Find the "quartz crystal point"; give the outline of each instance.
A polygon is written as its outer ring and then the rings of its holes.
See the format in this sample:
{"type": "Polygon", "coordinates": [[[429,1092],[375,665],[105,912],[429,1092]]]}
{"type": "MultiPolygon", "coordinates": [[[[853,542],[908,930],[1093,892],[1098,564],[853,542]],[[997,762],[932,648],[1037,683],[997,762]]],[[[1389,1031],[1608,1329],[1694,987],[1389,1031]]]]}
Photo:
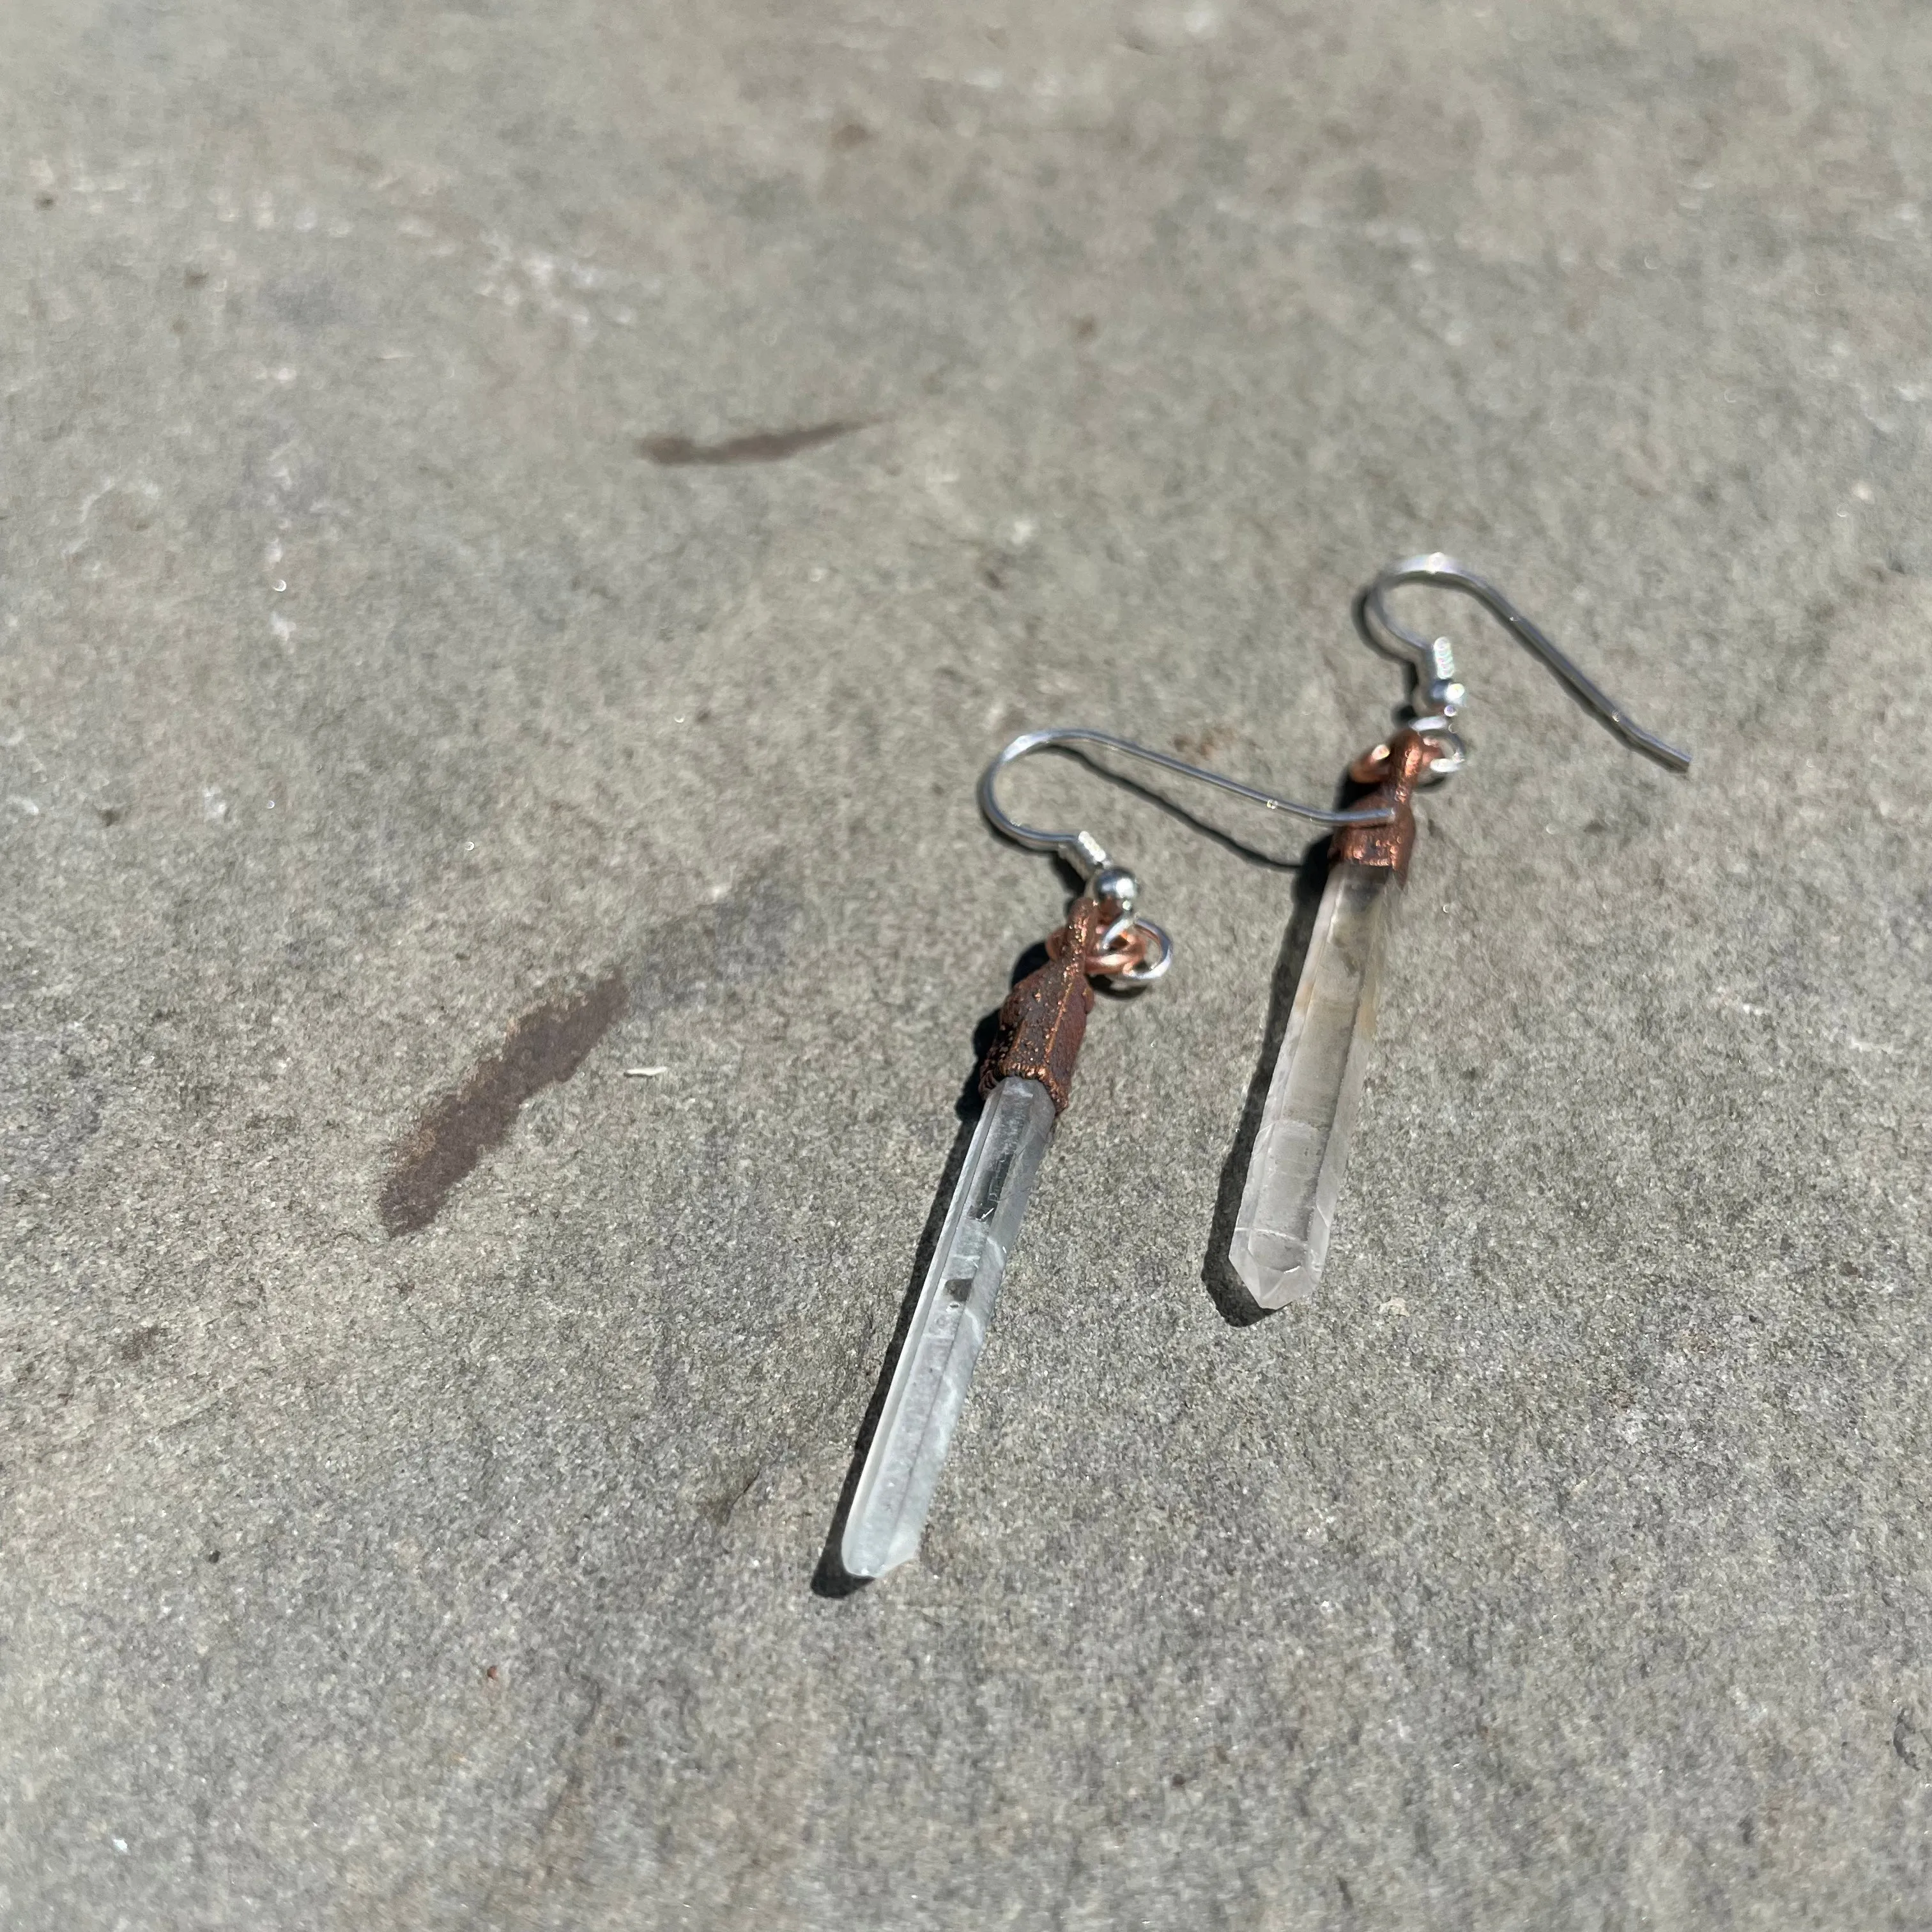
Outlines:
{"type": "Polygon", "coordinates": [[[1228,1258],[1256,1304],[1270,1310],[1309,1298],[1318,1283],[1359,1106],[1375,1014],[1386,933],[1401,887],[1391,868],[1341,861],[1331,866],[1251,1156],[1228,1258]]]}
{"type": "Polygon", "coordinates": [[[840,1560],[852,1576],[877,1577],[916,1556],[937,1481],[983,1342],[1004,1272],[1037,1170],[1053,1134],[1057,1112],[1046,1086],[1030,1078],[1006,1076],[994,1087],[975,1131],[886,1397],[842,1534],[840,1560]]]}

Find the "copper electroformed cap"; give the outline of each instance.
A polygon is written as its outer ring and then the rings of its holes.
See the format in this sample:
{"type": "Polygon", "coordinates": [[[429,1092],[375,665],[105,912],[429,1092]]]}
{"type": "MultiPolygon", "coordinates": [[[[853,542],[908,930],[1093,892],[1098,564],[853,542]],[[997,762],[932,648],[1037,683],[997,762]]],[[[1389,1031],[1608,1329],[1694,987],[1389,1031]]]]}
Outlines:
{"type": "Polygon", "coordinates": [[[1395,814],[1389,822],[1344,826],[1333,838],[1331,851],[1334,860],[1391,870],[1400,884],[1405,882],[1417,835],[1412,802],[1417,785],[1432,764],[1436,752],[1426,739],[1406,727],[1355,761],[1349,775],[1358,782],[1374,782],[1374,789],[1355,802],[1359,806],[1388,806],[1395,814]]]}
{"type": "Polygon", "coordinates": [[[1001,1079],[1013,1076],[1036,1080],[1047,1090],[1058,1114],[1067,1106],[1073,1072],[1094,996],[1088,973],[1102,962],[1100,945],[1120,910],[1117,903],[1084,895],[1075,902],[1066,925],[1048,940],[1048,962],[1015,986],[1000,1012],[999,1033],[981,1070],[980,1093],[989,1094],[1001,1079]]]}

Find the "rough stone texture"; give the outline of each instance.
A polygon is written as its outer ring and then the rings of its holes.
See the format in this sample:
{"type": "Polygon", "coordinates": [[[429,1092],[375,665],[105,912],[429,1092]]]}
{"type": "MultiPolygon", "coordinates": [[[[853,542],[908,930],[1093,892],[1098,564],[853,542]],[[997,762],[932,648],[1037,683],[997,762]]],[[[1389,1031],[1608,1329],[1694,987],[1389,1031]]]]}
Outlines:
{"type": "Polygon", "coordinates": [[[0,1077],[5,1348],[0,1619],[0,1917],[22,1928],[1912,1927],[1932,1923],[1928,728],[1932,719],[1932,16],[1905,4],[1076,5],[410,6],[19,0],[0,14],[0,1077]],[[1701,754],[1682,783],[1625,754],[1474,612],[1443,601],[1475,694],[1471,770],[1430,800],[1328,1276],[1311,1308],[1238,1328],[1203,1282],[1226,1160],[1253,1075],[1294,884],[1070,767],[1014,775],[1016,804],[1078,815],[1136,866],[1180,957],[1157,992],[1099,1011],[916,1566],[843,1598],[811,1585],[950,1149],[975,1027],[1064,899],[1048,866],[986,833],[970,786],[1006,734],[1057,721],[1121,729],[1318,797],[1387,718],[1399,681],[1350,632],[1350,592],[1390,556],[1438,545],[1492,573],[1644,720],[1701,754]],[[423,1226],[381,1204],[425,1120],[477,1142],[423,1226]]]}

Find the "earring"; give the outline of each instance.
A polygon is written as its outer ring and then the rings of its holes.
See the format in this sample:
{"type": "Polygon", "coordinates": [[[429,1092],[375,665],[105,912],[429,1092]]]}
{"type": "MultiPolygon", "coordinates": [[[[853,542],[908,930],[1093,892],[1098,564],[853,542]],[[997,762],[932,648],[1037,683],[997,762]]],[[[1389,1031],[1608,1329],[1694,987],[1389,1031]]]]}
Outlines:
{"type": "Polygon", "coordinates": [[[1136,915],[1136,882],[1090,840],[1091,872],[1064,926],[1047,940],[1048,962],[1013,988],[1000,1014],[998,1035],[981,1069],[982,1105],[852,1498],[840,1544],[840,1562],[851,1577],[878,1577],[916,1554],[936,1484],[980,1350],[1035,1177],[1067,1101],[1097,979],[1131,988],[1156,982],[1172,962],[1172,944],[1162,929],[1136,915]]]}
{"type": "Polygon", "coordinates": [[[1384,608],[1387,592],[1402,585],[1426,584],[1470,595],[1546,665],[1579,701],[1628,746],[1678,775],[1689,770],[1690,755],[1646,730],[1586,675],[1492,584],[1441,554],[1406,560],[1388,566],[1357,597],[1354,616],[1361,634],[1377,649],[1409,660],[1413,678],[1407,723],[1351,765],[1351,781],[1372,787],[1364,802],[1385,808],[1380,823],[1346,828],[1332,841],[1330,869],[1250,1157],[1228,1258],[1255,1304],[1266,1310],[1308,1299],[1318,1284],[1358,1111],[1388,926],[1406,880],[1417,833],[1412,801],[1418,784],[1442,781],[1464,767],[1468,754],[1453,724],[1468,703],[1448,639],[1425,640],[1394,623],[1384,608]]]}
{"type": "Polygon", "coordinates": [[[1368,794],[1352,808],[1334,811],[1288,801],[1212,770],[1096,730],[1071,726],[1030,732],[1008,743],[982,776],[979,802],[992,826],[1022,847],[1057,854],[1086,881],[1063,927],[1047,941],[1048,962],[1012,988],[980,1078],[984,1102],[861,1470],[839,1544],[840,1562],[853,1578],[878,1577],[914,1556],[1036,1174],[1065,1107],[1097,980],[1130,992],[1160,981],[1174,958],[1169,936],[1138,913],[1138,884],[1088,831],[1048,831],[1018,824],[998,802],[998,776],[1016,760],[1043,749],[1090,748],[1125,755],[1333,830],[1329,872],[1252,1150],[1228,1258],[1254,1302],[1265,1310],[1308,1298],[1318,1282],[1360,1102],[1388,930],[1414,845],[1414,792],[1463,768],[1468,754],[1453,723],[1467,704],[1448,639],[1420,639],[1388,617],[1385,593],[1404,584],[1431,584],[1474,596],[1623,742],[1676,772],[1688,770],[1690,757],[1639,727],[1492,585],[1448,557],[1435,554],[1392,564],[1355,601],[1357,627],[1376,649],[1410,660],[1414,680],[1405,723],[1348,768],[1368,794]]]}
{"type": "Polygon", "coordinates": [[[1297,805],[1102,732],[1071,727],[1030,734],[1007,746],[983,774],[979,792],[982,809],[994,827],[1025,847],[1061,855],[1086,881],[1063,927],[1047,940],[1048,962],[1012,989],[979,1078],[984,1102],[869,1444],[839,1542],[839,1562],[852,1578],[878,1577],[914,1556],[1035,1177],[1067,1101],[1096,980],[1130,992],[1155,985],[1169,970],[1174,950],[1167,933],[1138,913],[1138,884],[1088,831],[1049,832],[1019,825],[999,806],[994,785],[999,772],[1018,758],[1046,748],[1088,745],[1130,755],[1220,787],[1264,806],[1346,829],[1381,824],[1390,815],[1381,804],[1341,812],[1297,805]]]}

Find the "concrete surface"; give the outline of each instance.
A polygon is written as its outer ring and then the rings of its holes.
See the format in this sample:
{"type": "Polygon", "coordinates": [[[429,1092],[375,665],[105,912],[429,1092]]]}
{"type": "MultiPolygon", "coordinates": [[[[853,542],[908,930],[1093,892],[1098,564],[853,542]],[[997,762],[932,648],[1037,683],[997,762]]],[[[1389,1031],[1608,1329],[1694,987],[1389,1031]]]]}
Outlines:
{"type": "MultiPolygon", "coordinates": [[[[674,6],[15,4],[0,14],[0,1090],[5,1151],[0,1918],[18,1928],[1906,1927],[1932,1924],[1928,1180],[1932,16],[1905,4],[674,6]],[[1080,814],[1138,868],[1180,962],[1158,994],[1100,1010],[917,1567],[842,1598],[812,1580],[950,1148],[975,1027],[1064,902],[1051,868],[984,830],[970,785],[1004,735],[1055,720],[1112,726],[1320,797],[1400,694],[1348,626],[1350,592],[1386,558],[1438,544],[1493,572],[1646,721],[1700,752],[1684,783],[1631,758],[1473,612],[1444,601],[1475,691],[1472,769],[1432,800],[1329,1277],[1312,1309],[1238,1328],[1203,1276],[1295,884],[1072,768],[1024,774],[1019,802],[1080,814]]],[[[1292,860],[1302,839],[1214,808],[1216,822],[1292,860]]]]}

